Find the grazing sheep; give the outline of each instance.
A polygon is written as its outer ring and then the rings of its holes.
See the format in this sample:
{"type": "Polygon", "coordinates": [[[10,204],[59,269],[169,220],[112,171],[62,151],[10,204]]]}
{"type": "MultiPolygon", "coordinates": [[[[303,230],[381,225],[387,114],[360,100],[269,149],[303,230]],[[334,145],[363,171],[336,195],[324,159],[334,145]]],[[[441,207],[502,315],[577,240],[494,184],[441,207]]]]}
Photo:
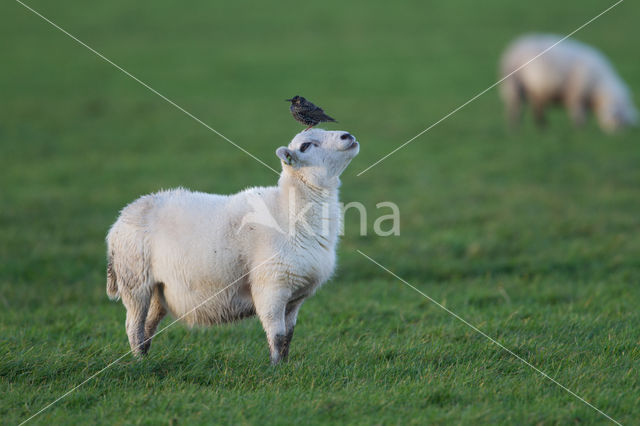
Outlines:
{"type": "Polygon", "coordinates": [[[514,125],[520,121],[522,104],[525,100],[531,103],[536,123],[541,126],[545,124],[544,111],[550,103],[562,103],[568,110],[571,118],[575,125],[581,125],[585,122],[587,111],[592,109],[597,117],[600,127],[607,132],[612,132],[637,123],[637,114],[628,89],[605,56],[595,49],[577,41],[565,40],[551,48],[561,38],[554,35],[533,35],[518,38],[508,46],[501,58],[500,71],[502,78],[524,66],[500,84],[501,96],[505,104],[509,121],[514,125]],[[530,60],[540,54],[542,55],[525,65],[530,60]]]}
{"type": "Polygon", "coordinates": [[[132,351],[138,356],[147,353],[158,324],[167,312],[191,325],[208,325],[230,322],[257,314],[266,332],[273,365],[287,357],[298,312],[304,300],[329,279],[334,270],[341,214],[338,200],[339,176],[359,151],[359,143],[347,132],[312,129],[295,136],[288,147],[277,148],[276,155],[282,160],[283,168],[277,187],[251,188],[231,196],[209,194],[176,189],[143,196],[124,208],[107,235],[108,254],[107,293],[112,300],[121,297],[127,310],[126,329],[132,351]]]}

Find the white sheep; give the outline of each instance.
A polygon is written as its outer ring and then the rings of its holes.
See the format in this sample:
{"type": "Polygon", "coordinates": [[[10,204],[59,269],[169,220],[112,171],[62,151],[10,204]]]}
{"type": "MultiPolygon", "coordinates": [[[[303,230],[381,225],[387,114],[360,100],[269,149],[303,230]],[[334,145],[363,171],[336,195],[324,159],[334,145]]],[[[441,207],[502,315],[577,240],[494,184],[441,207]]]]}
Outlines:
{"type": "Polygon", "coordinates": [[[500,63],[501,78],[506,76],[523,66],[501,84],[500,91],[511,123],[515,124],[520,120],[522,104],[525,100],[531,103],[536,123],[541,126],[545,124],[544,111],[549,104],[562,103],[568,110],[571,118],[575,125],[581,125],[585,122],[588,109],[595,111],[600,127],[607,132],[612,132],[637,123],[637,113],[628,89],[605,56],[594,48],[573,40],[565,40],[553,47],[561,38],[555,35],[533,34],[520,37],[510,44],[503,54],[500,63]],[[526,65],[530,60],[540,54],[543,54],[526,65]]]}
{"type": "Polygon", "coordinates": [[[283,169],[277,186],[251,188],[234,195],[226,196],[176,189],[143,196],[125,207],[107,235],[108,256],[107,293],[112,300],[121,297],[126,309],[126,329],[132,351],[138,356],[147,353],[158,323],[168,312],[190,325],[209,325],[230,322],[257,314],[267,335],[272,364],[286,359],[301,303],[330,278],[334,270],[341,216],[338,198],[339,176],[359,151],[359,143],[348,132],[313,129],[297,134],[288,146],[278,148],[276,154],[282,161],[283,169]]]}

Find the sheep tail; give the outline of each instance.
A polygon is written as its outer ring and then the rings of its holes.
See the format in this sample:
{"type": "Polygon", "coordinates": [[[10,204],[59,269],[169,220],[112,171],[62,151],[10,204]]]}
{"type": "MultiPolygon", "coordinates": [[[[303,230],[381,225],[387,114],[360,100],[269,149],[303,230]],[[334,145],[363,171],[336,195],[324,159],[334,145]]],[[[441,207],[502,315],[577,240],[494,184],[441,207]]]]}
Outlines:
{"type": "Polygon", "coordinates": [[[119,297],[119,292],[117,283],[117,279],[113,264],[113,260],[111,256],[109,256],[107,268],[107,283],[106,290],[108,297],[112,300],[117,300],[119,297]]]}

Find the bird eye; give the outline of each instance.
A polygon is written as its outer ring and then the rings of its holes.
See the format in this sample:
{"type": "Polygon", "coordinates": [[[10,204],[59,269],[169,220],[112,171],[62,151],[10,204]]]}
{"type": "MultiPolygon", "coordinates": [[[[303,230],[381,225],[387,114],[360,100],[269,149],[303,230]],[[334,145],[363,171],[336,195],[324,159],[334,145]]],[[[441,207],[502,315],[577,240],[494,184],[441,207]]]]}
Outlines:
{"type": "Polygon", "coordinates": [[[300,146],[300,150],[301,152],[305,152],[311,145],[311,143],[309,142],[305,142],[300,146]]]}

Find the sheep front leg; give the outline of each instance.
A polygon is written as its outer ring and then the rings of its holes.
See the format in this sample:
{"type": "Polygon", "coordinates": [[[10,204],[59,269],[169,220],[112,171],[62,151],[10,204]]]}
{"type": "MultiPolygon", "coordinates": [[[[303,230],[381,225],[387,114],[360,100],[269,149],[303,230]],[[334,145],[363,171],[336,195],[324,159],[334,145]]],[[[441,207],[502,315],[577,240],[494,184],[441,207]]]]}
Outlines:
{"type": "Polygon", "coordinates": [[[531,99],[531,104],[536,125],[540,128],[545,128],[547,123],[545,113],[546,104],[543,99],[532,96],[531,99]]]}
{"type": "Polygon", "coordinates": [[[290,291],[283,289],[277,289],[266,287],[262,287],[258,289],[252,289],[252,296],[256,312],[262,324],[266,334],[270,350],[270,357],[272,365],[276,365],[285,357],[284,354],[287,330],[285,320],[285,313],[287,302],[290,296],[290,291]]]}
{"type": "Polygon", "coordinates": [[[569,115],[575,127],[582,127],[586,123],[587,113],[586,108],[586,104],[583,99],[575,97],[570,97],[566,102],[566,106],[569,112],[569,115]]]}
{"type": "Polygon", "coordinates": [[[299,310],[304,300],[301,299],[296,301],[290,302],[287,306],[285,313],[285,319],[286,333],[284,346],[282,352],[282,356],[285,361],[288,357],[291,341],[293,336],[299,310]]]}

